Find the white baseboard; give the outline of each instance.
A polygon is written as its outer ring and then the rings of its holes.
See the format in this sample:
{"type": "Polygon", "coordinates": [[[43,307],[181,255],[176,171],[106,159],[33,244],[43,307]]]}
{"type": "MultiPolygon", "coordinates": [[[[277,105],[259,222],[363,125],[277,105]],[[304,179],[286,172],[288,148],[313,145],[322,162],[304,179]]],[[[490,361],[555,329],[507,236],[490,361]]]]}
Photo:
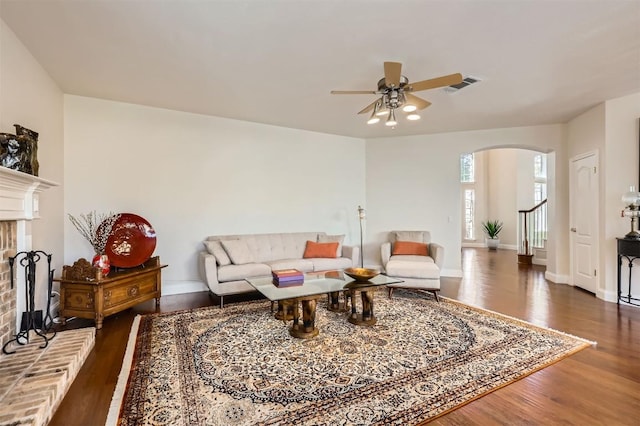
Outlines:
{"type": "Polygon", "coordinates": [[[545,275],[545,279],[552,282],[560,284],[569,284],[569,276],[567,275],[556,274],[546,270],[545,275]]]}
{"type": "Polygon", "coordinates": [[[486,248],[486,244],[485,243],[475,242],[463,242],[461,246],[463,247],[478,248],[486,248]]]}
{"type": "MultiPolygon", "coordinates": [[[[487,247],[486,243],[474,242],[463,242],[461,246],[467,248],[487,248],[487,247]]],[[[501,249],[513,250],[517,250],[517,246],[516,245],[508,244],[499,244],[498,248],[501,249]]]]}
{"type": "MultiPolygon", "coordinates": [[[[608,302],[611,302],[616,303],[617,301],[617,291],[598,290],[596,294],[598,298],[599,298],[608,302]]],[[[622,301],[621,304],[623,303],[622,301]]],[[[632,306],[634,305],[629,305],[632,306]]]]}
{"type": "Polygon", "coordinates": [[[452,277],[460,278],[463,277],[463,273],[461,269],[445,269],[441,270],[441,276],[452,277]]]}
{"type": "Polygon", "coordinates": [[[210,290],[203,282],[199,281],[181,281],[163,280],[161,289],[162,295],[171,295],[206,291],[210,290]]]}
{"type": "Polygon", "coordinates": [[[532,259],[532,263],[536,265],[540,265],[545,266],[547,265],[547,259],[538,259],[534,256],[532,259]]]}

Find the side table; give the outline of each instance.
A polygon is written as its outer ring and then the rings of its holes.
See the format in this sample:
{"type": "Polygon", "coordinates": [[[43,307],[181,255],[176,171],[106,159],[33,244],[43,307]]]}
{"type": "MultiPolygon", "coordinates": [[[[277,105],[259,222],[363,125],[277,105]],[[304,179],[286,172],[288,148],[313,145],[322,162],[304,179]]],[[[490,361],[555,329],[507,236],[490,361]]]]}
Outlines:
{"type": "Polygon", "coordinates": [[[81,259],[72,266],[64,266],[62,277],[52,280],[60,283],[60,316],[63,326],[66,322],[66,318],[71,317],[94,319],[97,329],[101,329],[103,320],[107,316],[117,313],[142,302],[155,298],[156,307],[160,304],[161,290],[161,269],[169,265],[161,265],[157,256],[150,259],[139,267],[117,270],[105,277],[85,259],[81,259]]]}
{"type": "Polygon", "coordinates": [[[622,301],[629,304],[640,306],[640,298],[634,298],[631,293],[632,275],[633,262],[640,257],[640,240],[621,238],[617,238],[617,255],[618,259],[617,274],[617,301],[618,305],[622,301]],[[622,295],[621,276],[622,259],[624,258],[627,260],[629,269],[628,286],[626,295],[622,295]]]}

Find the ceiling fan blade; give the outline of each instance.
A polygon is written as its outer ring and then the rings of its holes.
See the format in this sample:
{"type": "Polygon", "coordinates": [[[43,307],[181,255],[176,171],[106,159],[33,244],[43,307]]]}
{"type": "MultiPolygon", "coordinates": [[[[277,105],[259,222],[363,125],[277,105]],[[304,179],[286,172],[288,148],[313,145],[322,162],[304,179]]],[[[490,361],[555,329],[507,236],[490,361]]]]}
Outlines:
{"type": "Polygon", "coordinates": [[[405,96],[408,102],[417,107],[417,109],[421,110],[426,108],[431,105],[431,102],[425,100],[414,95],[405,92],[405,96]]]}
{"type": "Polygon", "coordinates": [[[400,85],[401,72],[402,64],[397,62],[384,62],[384,66],[385,84],[388,87],[399,87],[400,85]]]}
{"type": "Polygon", "coordinates": [[[374,91],[342,91],[334,90],[330,92],[332,93],[330,94],[375,94],[378,92],[374,91]]]}
{"type": "Polygon", "coordinates": [[[453,85],[461,83],[463,79],[461,73],[459,73],[449,75],[431,79],[421,81],[413,83],[408,83],[404,88],[405,91],[419,91],[436,88],[453,85]]]}
{"type": "Polygon", "coordinates": [[[379,99],[376,99],[375,101],[370,104],[360,111],[359,110],[358,114],[362,114],[372,110],[375,106],[379,99]]]}

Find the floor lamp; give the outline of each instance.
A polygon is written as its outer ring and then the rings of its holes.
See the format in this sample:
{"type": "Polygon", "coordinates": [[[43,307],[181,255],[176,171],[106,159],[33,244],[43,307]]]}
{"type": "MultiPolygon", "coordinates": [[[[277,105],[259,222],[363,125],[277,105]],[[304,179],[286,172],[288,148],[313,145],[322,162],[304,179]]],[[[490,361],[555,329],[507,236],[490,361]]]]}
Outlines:
{"type": "Polygon", "coordinates": [[[358,206],[359,225],[360,227],[360,249],[361,267],[364,268],[363,264],[364,260],[363,245],[363,221],[366,217],[366,211],[360,206],[358,206]]]}

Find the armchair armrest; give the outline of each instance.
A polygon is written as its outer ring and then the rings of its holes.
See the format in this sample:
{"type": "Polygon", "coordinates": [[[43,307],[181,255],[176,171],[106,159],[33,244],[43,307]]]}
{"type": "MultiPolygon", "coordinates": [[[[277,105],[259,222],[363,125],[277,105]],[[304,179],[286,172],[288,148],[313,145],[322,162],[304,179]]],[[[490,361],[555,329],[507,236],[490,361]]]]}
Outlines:
{"type": "Polygon", "coordinates": [[[351,246],[343,245],[342,248],[342,257],[350,258],[354,267],[358,265],[360,256],[360,251],[359,247],[355,246],[351,246]]]}
{"type": "Polygon", "coordinates": [[[391,254],[391,244],[390,242],[386,242],[381,245],[381,257],[383,268],[387,269],[386,268],[386,264],[389,262],[391,254]]]}
{"type": "Polygon", "coordinates": [[[431,243],[429,246],[429,251],[430,255],[434,260],[434,261],[438,267],[438,268],[442,269],[444,260],[444,247],[440,245],[435,243],[431,243]]]}
{"type": "Polygon", "coordinates": [[[217,273],[217,266],[215,258],[213,255],[205,251],[201,251],[198,255],[198,268],[200,276],[203,281],[210,289],[213,293],[217,294],[215,287],[219,284],[217,273]]]}

